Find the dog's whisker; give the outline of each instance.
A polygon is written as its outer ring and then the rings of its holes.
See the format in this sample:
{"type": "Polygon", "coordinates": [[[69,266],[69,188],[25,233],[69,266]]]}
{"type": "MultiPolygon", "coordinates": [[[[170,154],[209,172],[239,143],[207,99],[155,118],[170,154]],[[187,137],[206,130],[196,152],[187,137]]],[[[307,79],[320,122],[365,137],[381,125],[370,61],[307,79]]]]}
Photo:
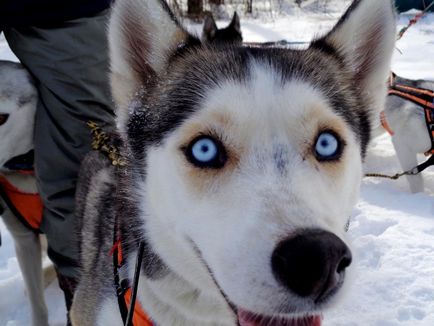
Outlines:
{"type": "Polygon", "coordinates": [[[196,254],[198,259],[200,260],[207,271],[209,275],[216,287],[219,291],[222,297],[228,306],[228,308],[232,311],[234,318],[236,321],[237,325],[239,325],[239,323],[237,315],[237,307],[230,301],[228,297],[220,286],[215,277],[211,269],[203,257],[202,253],[192,239],[188,238],[187,238],[196,254]]]}

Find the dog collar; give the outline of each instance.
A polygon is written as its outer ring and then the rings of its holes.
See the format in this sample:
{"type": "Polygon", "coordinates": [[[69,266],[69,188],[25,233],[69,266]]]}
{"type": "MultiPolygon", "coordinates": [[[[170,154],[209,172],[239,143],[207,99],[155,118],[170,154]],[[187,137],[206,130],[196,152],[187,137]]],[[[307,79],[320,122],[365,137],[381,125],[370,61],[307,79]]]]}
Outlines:
{"type": "Polygon", "coordinates": [[[150,318],[143,309],[139,302],[136,301],[137,290],[144,249],[144,245],[142,242],[139,247],[137,260],[135,268],[134,279],[131,287],[129,279],[120,279],[120,270],[124,263],[124,259],[122,249],[122,242],[119,237],[115,242],[109,253],[109,255],[113,257],[114,271],[114,283],[120,312],[124,325],[129,326],[157,326],[150,318]]]}

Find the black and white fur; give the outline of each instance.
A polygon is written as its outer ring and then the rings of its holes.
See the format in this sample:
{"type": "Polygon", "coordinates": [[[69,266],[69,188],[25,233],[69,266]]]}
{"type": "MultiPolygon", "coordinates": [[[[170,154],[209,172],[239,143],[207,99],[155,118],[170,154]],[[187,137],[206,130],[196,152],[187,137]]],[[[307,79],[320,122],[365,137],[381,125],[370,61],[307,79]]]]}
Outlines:
{"type": "MultiPolygon", "coordinates": [[[[400,164],[403,171],[408,171],[418,165],[417,154],[422,154],[430,150],[432,145],[430,137],[426,126],[424,109],[412,102],[393,95],[389,95],[386,100],[385,115],[387,122],[394,133],[392,137],[392,142],[400,164]]],[[[405,86],[434,90],[434,82],[423,80],[413,80],[395,76],[395,82],[405,86]]],[[[424,191],[424,183],[422,174],[406,176],[411,191],[415,193],[424,191]]],[[[383,134],[386,130],[380,125],[375,130],[375,135],[383,134]]]]}
{"type": "MultiPolygon", "coordinates": [[[[7,178],[10,183],[22,191],[28,193],[37,193],[36,180],[34,176],[20,174],[5,167],[6,163],[12,159],[28,152],[33,149],[33,131],[37,99],[37,92],[30,74],[20,64],[7,61],[0,61],[0,112],[2,124],[0,126],[0,174],[7,178]]],[[[0,203],[3,210],[1,215],[6,226],[14,239],[16,253],[26,287],[32,314],[32,326],[48,326],[48,314],[44,296],[44,287],[40,236],[22,224],[1,198],[0,203]]]]}
{"type": "Polygon", "coordinates": [[[224,28],[219,29],[211,13],[205,17],[204,24],[202,34],[202,41],[208,43],[232,43],[239,44],[243,41],[239,17],[237,13],[238,12],[234,12],[233,18],[228,26],[224,28]]]}
{"type": "Polygon", "coordinates": [[[386,84],[395,37],[395,19],[392,1],[356,0],[330,33],[312,42],[307,50],[255,48],[238,45],[215,46],[203,44],[187,32],[169,10],[165,2],[158,0],[124,0],[115,2],[109,29],[113,93],[118,106],[118,128],[124,143],[123,152],[129,163],[125,168],[115,168],[99,153],[91,153],[84,165],[78,192],[78,214],[82,221],[82,277],[74,298],[72,317],[73,325],[122,325],[113,283],[113,258],[109,256],[116,230],[114,224],[117,219],[125,263],[120,274],[132,279],[138,243],[145,242],[145,253],[138,290],[138,299],[142,307],[158,325],[246,325],[243,312],[257,315],[260,320],[252,324],[272,321],[275,326],[299,319],[299,324],[311,325],[300,316],[318,314],[335,302],[340,288],[345,283],[343,270],[330,263],[338,249],[347,248],[344,228],[358,197],[362,173],[362,163],[370,137],[372,125],[383,108],[386,95],[386,84]],[[298,281],[274,265],[276,252],[286,257],[302,256],[311,250],[299,243],[294,246],[293,239],[303,239],[316,248],[324,246],[321,257],[307,261],[322,270],[324,266],[335,266],[318,277],[331,281],[318,282],[325,292],[309,291],[302,295],[291,284],[298,281]],[[226,149],[227,161],[221,169],[198,168],[191,163],[185,153],[192,140],[201,135],[209,135],[218,139],[226,149]],[[313,151],[317,137],[323,130],[331,130],[342,139],[342,154],[336,161],[318,162],[313,151]]]}

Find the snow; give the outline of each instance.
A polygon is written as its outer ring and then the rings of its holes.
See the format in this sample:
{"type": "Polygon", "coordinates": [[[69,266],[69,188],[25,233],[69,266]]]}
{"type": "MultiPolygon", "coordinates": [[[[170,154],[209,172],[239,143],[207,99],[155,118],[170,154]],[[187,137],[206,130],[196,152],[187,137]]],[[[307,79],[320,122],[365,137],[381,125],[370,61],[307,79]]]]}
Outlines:
{"type": "MultiPolygon", "coordinates": [[[[360,201],[354,210],[349,231],[354,259],[350,276],[347,281],[351,284],[339,304],[324,314],[324,326],[391,326],[395,325],[428,326],[434,325],[434,168],[424,171],[425,193],[411,194],[405,179],[394,181],[379,179],[367,179],[363,181],[360,201]]],[[[241,17],[244,41],[260,42],[285,39],[289,41],[308,41],[312,36],[321,34],[331,27],[349,2],[348,0],[330,0],[327,7],[322,0],[300,8],[281,1],[285,14],[261,15],[257,18],[241,17]]],[[[410,78],[434,79],[434,14],[429,14],[409,30],[397,44],[392,67],[397,74],[410,78]]],[[[4,242],[0,250],[0,325],[15,326],[26,326],[30,324],[29,313],[23,283],[13,249],[12,241],[0,219],[0,228],[4,242]]],[[[390,139],[386,134],[373,141],[365,166],[366,172],[394,173],[400,170],[390,139]]],[[[52,326],[65,324],[62,294],[55,283],[46,290],[52,326]]],[[[0,37],[0,58],[16,60],[7,47],[5,40],[0,37]]],[[[401,15],[399,19],[399,29],[406,24],[415,12],[401,15]]],[[[191,24],[191,29],[199,31],[201,26],[191,24]]],[[[217,25],[222,26],[228,23],[219,21],[217,25]]]]}

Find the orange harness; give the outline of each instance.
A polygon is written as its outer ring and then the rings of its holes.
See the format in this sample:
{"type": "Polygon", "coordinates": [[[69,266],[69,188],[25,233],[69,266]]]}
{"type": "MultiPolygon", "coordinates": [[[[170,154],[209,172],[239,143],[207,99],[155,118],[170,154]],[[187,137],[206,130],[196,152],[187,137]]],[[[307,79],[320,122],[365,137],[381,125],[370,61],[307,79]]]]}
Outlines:
{"type": "Polygon", "coordinates": [[[117,240],[114,244],[109,254],[113,256],[114,270],[114,284],[116,289],[118,300],[119,307],[121,316],[123,321],[126,326],[156,326],[152,321],[149,316],[145,313],[140,304],[135,300],[133,292],[129,280],[120,280],[119,270],[123,265],[123,258],[121,245],[121,241],[117,240]],[[127,323],[129,312],[132,313],[132,319],[127,323]],[[131,309],[131,302],[134,301],[134,307],[135,308],[131,309]]]}
{"type": "MultiPolygon", "coordinates": [[[[390,80],[388,94],[390,96],[397,96],[401,98],[412,102],[424,109],[426,125],[431,141],[431,146],[430,150],[426,152],[426,155],[434,154],[434,91],[426,89],[419,88],[403,85],[395,83],[395,75],[392,73],[390,80]]],[[[383,110],[380,116],[381,122],[383,127],[392,135],[394,134],[393,131],[388,124],[383,110]]]]}
{"type": "MultiPolygon", "coordinates": [[[[40,197],[38,193],[27,193],[22,191],[10,183],[6,177],[0,174],[0,194],[8,207],[21,222],[27,227],[39,233],[43,212],[43,205],[40,197]]],[[[26,174],[33,174],[33,171],[18,171],[19,173],[26,174]]]]}

